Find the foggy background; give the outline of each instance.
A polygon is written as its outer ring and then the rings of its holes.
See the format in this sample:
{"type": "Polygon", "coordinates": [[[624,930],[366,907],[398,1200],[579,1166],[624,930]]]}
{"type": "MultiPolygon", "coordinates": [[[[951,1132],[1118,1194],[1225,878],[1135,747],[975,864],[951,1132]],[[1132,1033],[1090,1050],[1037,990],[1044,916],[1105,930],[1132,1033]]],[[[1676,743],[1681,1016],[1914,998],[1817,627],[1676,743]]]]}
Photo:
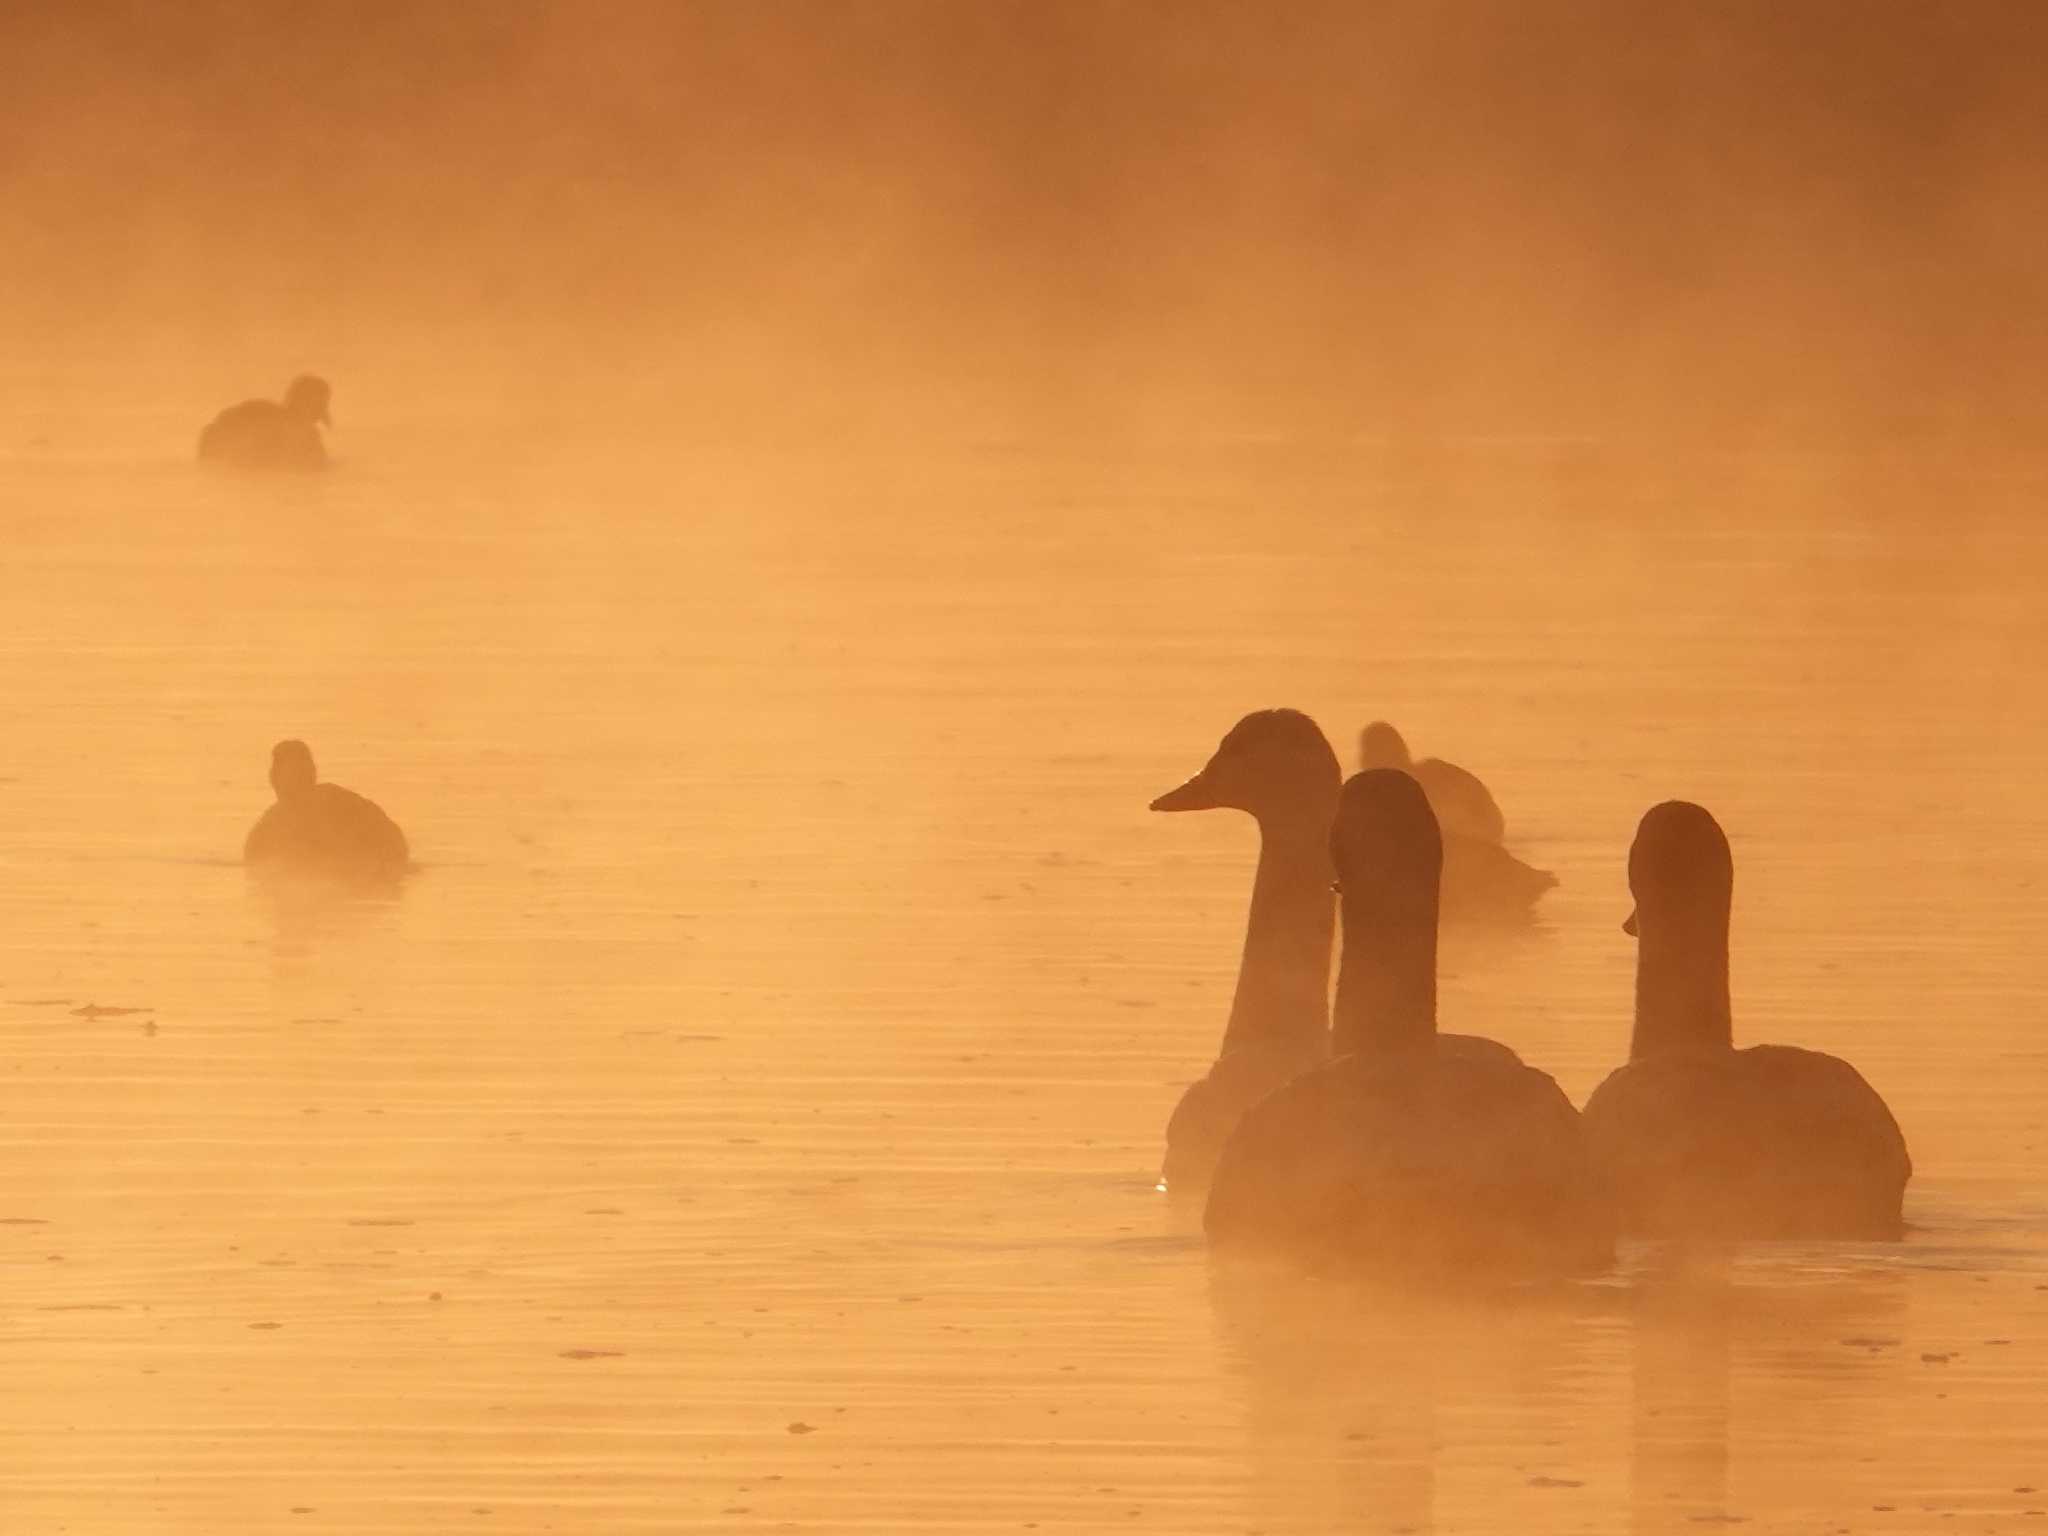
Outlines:
{"type": "Polygon", "coordinates": [[[613,412],[773,433],[783,425],[1151,432],[1223,419],[1244,430],[1683,431],[1776,437],[1868,430],[2026,432],[2039,417],[2048,340],[2042,12],[2032,3],[1860,1],[1644,6],[1622,0],[1270,5],[1199,3],[422,4],[103,3],[8,6],[0,23],[0,326],[15,373],[115,345],[176,377],[195,352],[278,376],[316,365],[343,380],[342,416],[384,372],[424,368],[452,390],[568,420],[613,412]]]}
{"type": "Polygon", "coordinates": [[[2045,4],[1869,0],[595,4],[0,0],[0,689],[15,727],[0,739],[0,1531],[185,1532],[1118,1532],[1857,1530],[2038,1531],[2048,1442],[2044,656],[2045,4]],[[1608,1277],[1490,1309],[1212,1265],[1196,1208],[1155,1191],[1166,1116],[1218,1051],[1258,836],[1242,815],[1148,815],[1247,708],[1313,712],[1344,759],[1376,716],[1495,787],[1517,852],[1560,877],[1526,930],[1445,933],[1441,1020],[1510,1043],[1581,1101],[1629,1049],[1628,843],[1641,809],[1677,794],[1710,806],[1736,846],[1736,1035],[1842,1053],[1895,1108],[1917,1162],[1904,1243],[1767,1245],[1700,1267],[1631,1246],[1608,1277]],[[398,898],[302,902],[251,883],[238,857],[281,736],[399,820],[421,865],[398,898]],[[205,421],[303,370],[335,381],[329,475],[222,475],[192,460],[205,421]]]}
{"type": "Polygon", "coordinates": [[[0,2],[0,812],[0,1530],[109,1536],[736,1531],[1453,1533],[2039,1529],[2048,1451],[2048,1059],[2044,335],[2043,4],[1747,3],[445,4],[0,2]],[[1215,1265],[1194,1208],[1155,1191],[1168,1115],[1215,1055],[1236,974],[1258,834],[1239,814],[1149,815],[1249,708],[1309,711],[1346,761],[1373,717],[1486,779],[1519,854],[1560,878],[1526,929],[1444,935],[1441,1020],[1509,1043],[1581,1101],[1628,1050],[1627,847],[1643,808],[1676,794],[1711,807],[1735,847],[1735,1033],[1843,1054],[1893,1106],[1917,1161],[1901,1244],[1760,1245],[1717,1267],[1634,1246],[1599,1280],[1492,1309],[1215,1265]],[[398,897],[300,901],[251,882],[238,856],[283,736],[401,823],[420,867],[398,897]],[[204,422],[304,370],[333,380],[332,473],[239,476],[193,461],[204,422]]]}

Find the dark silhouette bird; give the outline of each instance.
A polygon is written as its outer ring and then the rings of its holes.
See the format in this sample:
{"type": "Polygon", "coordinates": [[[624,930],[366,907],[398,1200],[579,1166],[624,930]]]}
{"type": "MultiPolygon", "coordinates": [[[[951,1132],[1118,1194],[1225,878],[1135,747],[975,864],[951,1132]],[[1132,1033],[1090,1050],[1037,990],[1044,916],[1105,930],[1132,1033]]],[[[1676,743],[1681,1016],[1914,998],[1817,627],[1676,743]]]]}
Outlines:
{"type": "Polygon", "coordinates": [[[1532,906],[1559,882],[1553,873],[1531,866],[1498,844],[1449,835],[1443,839],[1443,914],[1446,918],[1481,923],[1510,923],[1530,920],[1532,906]]]}
{"type": "Polygon", "coordinates": [[[1328,1058],[1328,983],[1335,923],[1328,838],[1342,772],[1322,729],[1308,716],[1292,709],[1269,709],[1247,715],[1232,728],[1199,774],[1151,803],[1155,812],[1232,808],[1254,816],[1261,842],[1238,979],[1219,1056],[1206,1075],[1187,1089],[1169,1121],[1162,1180],[1171,1189],[1204,1183],[1222,1146],[1245,1109],[1300,1072],[1328,1058]]]}
{"type": "Polygon", "coordinates": [[[269,777],[277,798],[249,832],[243,856],[250,866],[356,882],[374,883],[395,880],[409,868],[409,851],[403,833],[384,811],[368,799],[338,785],[318,782],[312,753],[303,741],[285,740],[274,746],[269,777]]]}
{"type": "Polygon", "coordinates": [[[1728,974],[1733,871],[1727,838],[1711,814],[1696,804],[1670,800],[1644,815],[1629,853],[1628,875],[1636,909],[1623,928],[1638,938],[1635,1020],[1629,1059],[1597,1088],[1583,1110],[1589,1146],[1614,1195],[1624,1231],[1737,1238],[1896,1238],[1901,1230],[1903,1192],[1913,1170],[1903,1135],[1888,1106],[1851,1064],[1831,1055],[1779,1044],[1734,1048],[1728,974]]]}
{"type": "Polygon", "coordinates": [[[1493,1278],[1595,1269],[1612,1259],[1612,1223],[1586,1151],[1578,1116],[1556,1083],[1495,1040],[1437,1034],[1435,971],[1442,838],[1419,784],[1403,771],[1381,768],[1356,775],[1344,785],[1331,838],[1343,912],[1343,945],[1331,1062],[1293,1078],[1243,1114],[1215,1169],[1204,1221],[1212,1243],[1279,1251],[1315,1268],[1352,1266],[1493,1278]]]}
{"type": "Polygon", "coordinates": [[[1373,721],[1361,731],[1359,739],[1359,768],[1397,768],[1410,773],[1422,787],[1443,835],[1499,843],[1505,836],[1505,819],[1491,792],[1477,776],[1460,766],[1439,758],[1414,759],[1402,735],[1386,721],[1373,721]]]}
{"type": "Polygon", "coordinates": [[[199,459],[244,467],[271,469],[316,469],[326,466],[327,456],[320,428],[330,423],[331,386],[322,378],[305,374],[292,381],[282,402],[253,399],[223,410],[201,432],[198,449],[199,459]]]}
{"type": "Polygon", "coordinates": [[[1531,866],[1500,846],[1506,823],[1492,795],[1476,776],[1456,765],[1437,758],[1414,759],[1400,733],[1388,722],[1374,721],[1359,734],[1361,769],[1397,769],[1410,775],[1421,786],[1439,826],[1443,844],[1442,915],[1446,920],[1513,920],[1525,917],[1535,902],[1558,883],[1554,874],[1531,866]]]}

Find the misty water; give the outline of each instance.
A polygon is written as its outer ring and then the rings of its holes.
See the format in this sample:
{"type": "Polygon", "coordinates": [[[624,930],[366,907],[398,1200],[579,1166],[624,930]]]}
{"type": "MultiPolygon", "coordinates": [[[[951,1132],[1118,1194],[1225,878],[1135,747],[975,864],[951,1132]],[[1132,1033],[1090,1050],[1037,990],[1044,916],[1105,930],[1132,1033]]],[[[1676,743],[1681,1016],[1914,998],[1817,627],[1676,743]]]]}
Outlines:
{"type": "Polygon", "coordinates": [[[27,1532],[1236,1531],[2048,1530],[2048,1196],[2043,1192],[2048,804],[2041,796],[2045,466],[1917,442],[1748,451],[1591,438],[954,435],[752,436],[436,405],[337,371],[335,470],[312,478],[203,474],[190,435],[223,399],[20,387],[0,439],[0,677],[11,720],[0,754],[0,1267],[0,1526],[27,1532]],[[1256,840],[1246,817],[1147,815],[1248,708],[1306,708],[1344,752],[1375,715],[1489,779],[1520,853],[1561,876],[1529,930],[1446,938],[1443,1022],[1508,1041],[1580,1100],[1626,1052],[1633,961],[1623,860],[1639,813],[1678,794],[1710,806],[1736,849],[1735,1031],[1848,1055],[1895,1108],[1918,1165],[1899,1245],[1759,1245],[1688,1255],[1637,1243],[1599,1280],[1501,1295],[1419,1297],[1212,1263],[1195,1212],[1153,1189],[1167,1112],[1212,1057],[1228,1004],[1256,840]],[[279,736],[399,819],[422,866],[397,897],[329,898],[254,886],[237,860],[279,736]]]}

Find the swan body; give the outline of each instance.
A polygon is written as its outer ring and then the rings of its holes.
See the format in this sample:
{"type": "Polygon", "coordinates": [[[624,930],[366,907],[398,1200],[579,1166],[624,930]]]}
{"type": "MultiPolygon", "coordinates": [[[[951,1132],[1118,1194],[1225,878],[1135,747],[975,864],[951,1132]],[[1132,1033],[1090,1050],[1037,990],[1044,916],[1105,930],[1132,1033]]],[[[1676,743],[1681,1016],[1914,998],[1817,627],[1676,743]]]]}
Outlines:
{"type": "Polygon", "coordinates": [[[1344,932],[1331,1062],[1295,1077],[1245,1112],[1217,1162],[1204,1222],[1213,1244],[1279,1252],[1314,1267],[1351,1266],[1495,1276],[1580,1272],[1612,1258],[1612,1227],[1575,1112],[1555,1082],[1495,1040],[1438,1034],[1436,1027],[1436,924],[1442,861],[1441,836],[1420,785],[1404,771],[1380,768],[1356,775],[1345,785],[1330,839],[1342,895],[1344,932]]]}
{"type": "Polygon", "coordinates": [[[1343,1056],[1284,1085],[1243,1116],[1214,1174],[1204,1224],[1213,1244],[1277,1252],[1315,1269],[1367,1266],[1375,1269],[1517,1275],[1597,1269],[1612,1256],[1612,1237],[1590,1170],[1577,1115],[1555,1080],[1507,1055],[1462,1050],[1449,1040],[1404,1052],[1343,1056]]]}
{"type": "Polygon", "coordinates": [[[1443,849],[1442,914],[1446,919],[1510,920],[1523,916],[1557,881],[1555,875],[1527,864],[1501,846],[1506,820],[1489,790],[1479,778],[1458,765],[1436,758],[1414,759],[1402,735],[1388,722],[1374,721],[1359,734],[1361,769],[1398,769],[1413,778],[1421,788],[1439,825],[1443,849]]]}
{"type": "Polygon", "coordinates": [[[1629,1062],[1608,1076],[1587,1102],[1583,1117],[1589,1146],[1627,1232],[1729,1238],[1896,1238],[1901,1230],[1903,1193],[1913,1169],[1903,1134],[1882,1098],[1852,1065],[1834,1056],[1781,1044],[1734,1048],[1727,976],[1733,864],[1724,833],[1708,812],[1687,802],[1665,802],[1645,814],[1630,852],[1629,876],[1638,907],[1627,928],[1638,936],[1637,1014],[1629,1062]]]}
{"type": "Polygon", "coordinates": [[[1446,916],[1482,922],[1511,920],[1526,916],[1537,901],[1559,883],[1554,873],[1531,866],[1495,842],[1448,835],[1443,840],[1443,905],[1446,916]]]}
{"type": "Polygon", "coordinates": [[[1497,845],[1504,839],[1506,827],[1503,813],[1483,781],[1463,767],[1440,758],[1415,759],[1397,729],[1386,721],[1373,721],[1361,731],[1359,741],[1360,769],[1387,767],[1406,771],[1420,783],[1445,838],[1468,838],[1497,845]]]}
{"type": "Polygon", "coordinates": [[[309,375],[293,380],[283,401],[249,400],[221,411],[201,432],[198,448],[199,459],[248,468],[277,469],[317,469],[326,466],[327,457],[320,427],[331,422],[331,389],[325,380],[309,375]]]}
{"type": "Polygon", "coordinates": [[[1159,1183],[1162,1188],[1178,1192],[1206,1187],[1225,1145],[1247,1110],[1300,1074],[1324,1061],[1327,1055],[1301,1050],[1243,1047],[1223,1050],[1206,1073],[1186,1089],[1169,1118],[1159,1183]]]}
{"type": "Polygon", "coordinates": [[[1831,1055],[1789,1046],[1760,1045],[1738,1050],[1671,1053],[1628,1064],[1609,1076],[1587,1102],[1583,1118],[1592,1155],[1612,1186],[1624,1230],[1650,1236],[1690,1235],[1732,1238],[1896,1238],[1901,1230],[1903,1192],[1912,1170],[1902,1134],[1882,1100],[1851,1064],[1831,1055]]]}
{"type": "Polygon", "coordinates": [[[270,778],[278,799],[253,826],[245,842],[244,861],[254,867],[356,881],[391,880],[403,874],[409,865],[409,850],[402,831],[376,803],[341,786],[318,782],[310,750],[300,741],[283,741],[274,748],[270,778]]]}
{"type": "Polygon", "coordinates": [[[1170,1190],[1204,1185],[1223,1145],[1244,1111],[1293,1076],[1329,1058],[1328,983],[1335,922],[1327,835],[1341,777],[1335,754],[1316,722],[1296,710],[1276,709],[1249,714],[1230,730],[1200,773],[1152,802],[1153,811],[1172,812],[1225,808],[1251,813],[1260,828],[1260,850],[1238,979],[1221,1048],[1208,1074],[1187,1089],[1168,1122],[1162,1181],[1170,1190]]]}

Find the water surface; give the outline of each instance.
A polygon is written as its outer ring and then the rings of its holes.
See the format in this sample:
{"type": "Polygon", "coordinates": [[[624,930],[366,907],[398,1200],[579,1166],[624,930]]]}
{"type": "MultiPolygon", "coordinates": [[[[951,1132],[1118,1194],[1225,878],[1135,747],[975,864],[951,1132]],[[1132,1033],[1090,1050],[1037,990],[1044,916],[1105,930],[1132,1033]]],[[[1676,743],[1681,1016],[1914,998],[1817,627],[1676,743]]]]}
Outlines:
{"type": "Polygon", "coordinates": [[[9,1532],[1254,1531],[2048,1531],[2048,1197],[2041,1186],[2047,849],[2043,469],[1920,445],[1776,453],[1535,439],[779,442],[468,417],[447,437],[339,389],[338,468],[315,481],[220,478],[186,463],[188,424],[157,396],[110,402],[35,380],[0,438],[0,681],[12,724],[0,749],[0,1255],[0,1522],[9,1532]],[[1447,941],[1444,1021],[1508,1040],[1581,1099],[1626,1049],[1632,969],[1623,858],[1640,811],[1674,794],[1709,804],[1736,847],[1736,1032],[1849,1054],[1896,1109],[1917,1161],[1904,1244],[1681,1255],[1635,1246],[1603,1281],[1509,1298],[1405,1297],[1210,1265],[1193,1214],[1151,1188],[1167,1111],[1221,1035],[1255,842],[1247,819],[1145,813],[1251,707],[1310,710],[1344,752],[1374,715],[1492,782],[1519,850],[1562,877],[1532,931],[1447,941]],[[423,867],[398,898],[338,902],[256,889],[234,861],[280,735],[399,818],[423,867]]]}

